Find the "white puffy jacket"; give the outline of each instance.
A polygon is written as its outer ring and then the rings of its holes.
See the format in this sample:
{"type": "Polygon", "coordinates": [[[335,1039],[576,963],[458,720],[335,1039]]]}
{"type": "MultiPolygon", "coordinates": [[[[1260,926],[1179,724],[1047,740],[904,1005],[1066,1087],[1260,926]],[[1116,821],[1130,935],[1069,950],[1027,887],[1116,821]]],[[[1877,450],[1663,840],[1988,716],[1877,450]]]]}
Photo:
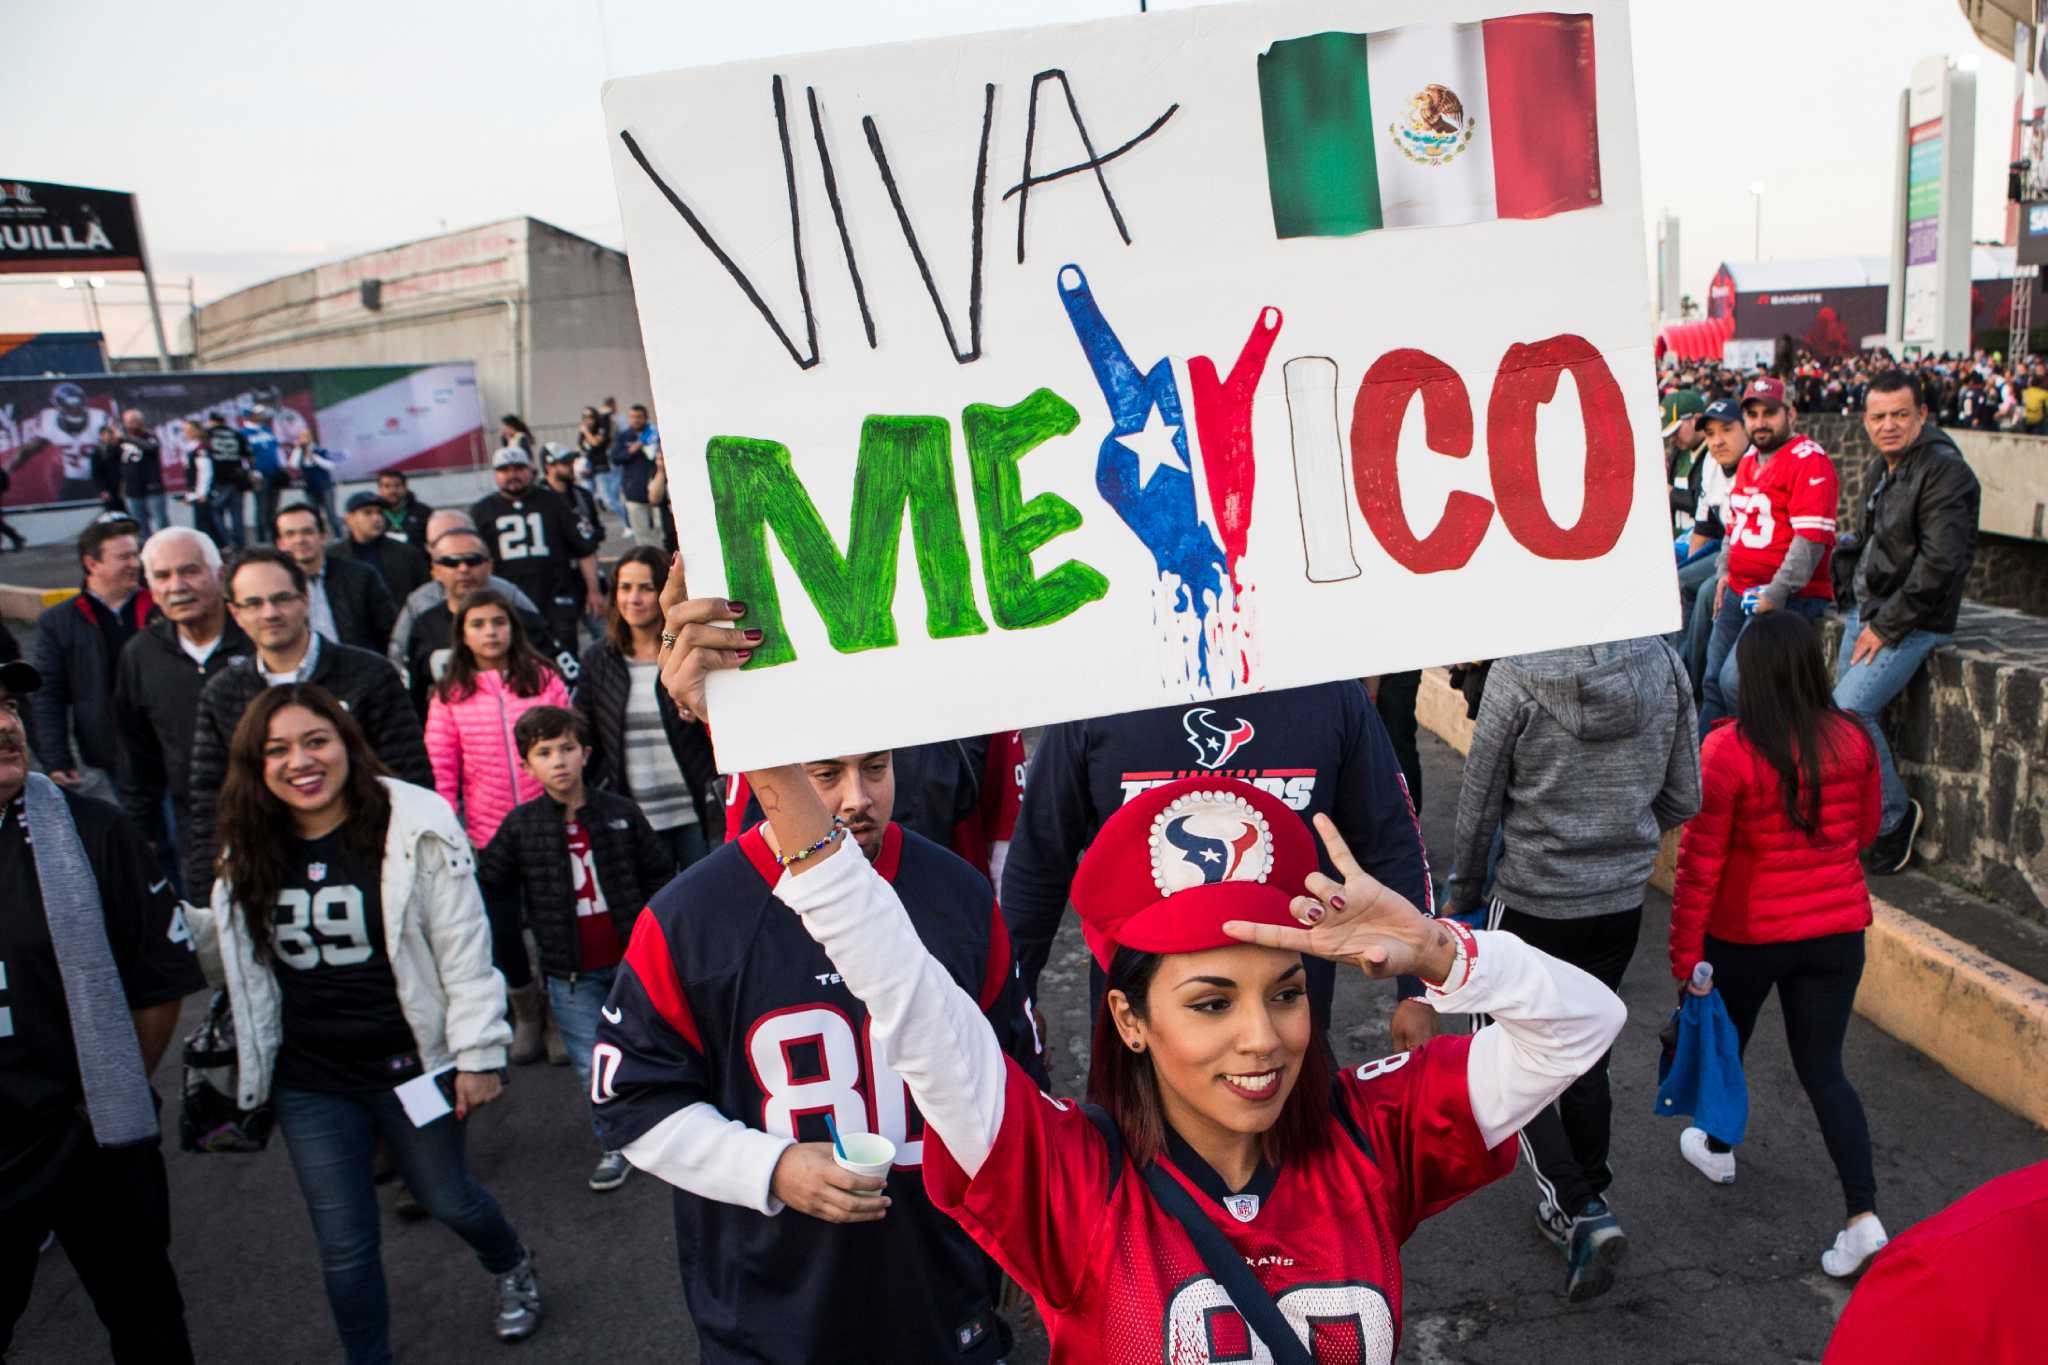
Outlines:
{"type": "MultiPolygon", "coordinates": [[[[505,1066],[510,1035],[503,978],[491,963],[491,933],[474,872],[474,855],[454,810],[434,792],[390,778],[381,779],[392,802],[380,884],[385,935],[400,1006],[428,1073],[453,1062],[464,1072],[485,1072],[505,1066]]],[[[208,978],[226,987],[234,1012],[241,1108],[250,1109],[266,1102],[281,1037],[281,991],[272,969],[256,959],[227,880],[218,879],[208,906],[191,908],[187,919],[208,978]]]]}

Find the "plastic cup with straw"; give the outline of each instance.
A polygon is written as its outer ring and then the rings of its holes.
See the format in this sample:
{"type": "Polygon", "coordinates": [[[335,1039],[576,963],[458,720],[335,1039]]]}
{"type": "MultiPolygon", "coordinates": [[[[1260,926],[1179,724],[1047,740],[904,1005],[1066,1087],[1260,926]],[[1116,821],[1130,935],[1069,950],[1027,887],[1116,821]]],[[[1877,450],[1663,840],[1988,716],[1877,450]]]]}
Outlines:
{"type": "Polygon", "coordinates": [[[830,1111],[823,1116],[833,1145],[835,1163],[849,1172],[868,1177],[887,1177],[893,1164],[896,1148],[890,1140],[876,1133],[860,1132],[842,1136],[830,1111]]]}

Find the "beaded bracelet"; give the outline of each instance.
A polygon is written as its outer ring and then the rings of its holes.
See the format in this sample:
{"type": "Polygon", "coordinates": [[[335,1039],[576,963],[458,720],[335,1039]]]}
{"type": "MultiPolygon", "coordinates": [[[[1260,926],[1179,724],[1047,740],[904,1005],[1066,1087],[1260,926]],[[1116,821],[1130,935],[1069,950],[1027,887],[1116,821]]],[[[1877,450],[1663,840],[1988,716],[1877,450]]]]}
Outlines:
{"type": "Polygon", "coordinates": [[[845,827],[842,821],[835,817],[832,827],[827,834],[807,848],[792,854],[776,854],[775,859],[779,867],[785,869],[808,858],[838,841],[845,834],[845,827]]]}

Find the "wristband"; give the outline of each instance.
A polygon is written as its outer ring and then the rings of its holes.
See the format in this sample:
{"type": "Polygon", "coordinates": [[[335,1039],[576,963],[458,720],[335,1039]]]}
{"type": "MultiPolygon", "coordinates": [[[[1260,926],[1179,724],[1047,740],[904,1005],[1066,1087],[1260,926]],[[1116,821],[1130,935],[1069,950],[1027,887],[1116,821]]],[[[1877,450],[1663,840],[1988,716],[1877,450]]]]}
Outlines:
{"type": "Polygon", "coordinates": [[[781,853],[775,854],[775,860],[778,866],[785,870],[791,866],[808,858],[838,841],[845,834],[845,827],[842,821],[835,816],[831,830],[812,845],[798,852],[786,854],[781,853]]]}
{"type": "Polygon", "coordinates": [[[1440,917],[1437,922],[1450,932],[1453,938],[1455,959],[1443,982],[1433,983],[1424,978],[1420,978],[1429,993],[1440,997],[1468,983],[1479,952],[1474,932],[1458,920],[1440,917]],[[1452,987],[1449,983],[1455,979],[1458,985],[1452,987]]]}

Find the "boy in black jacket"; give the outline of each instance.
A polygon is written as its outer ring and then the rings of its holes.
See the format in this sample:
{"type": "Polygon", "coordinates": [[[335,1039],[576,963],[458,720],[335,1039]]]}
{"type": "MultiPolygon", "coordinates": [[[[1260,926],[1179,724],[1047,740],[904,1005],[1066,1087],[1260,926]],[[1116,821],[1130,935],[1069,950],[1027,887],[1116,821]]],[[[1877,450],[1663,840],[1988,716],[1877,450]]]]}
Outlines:
{"type": "MultiPolygon", "coordinates": [[[[537,944],[551,1012],[587,1096],[598,1021],[640,910],[676,873],[674,861],[636,804],[621,795],[584,786],[583,771],[590,752],[582,721],[568,710],[549,705],[524,712],[513,729],[523,768],[543,787],[543,795],[514,808],[480,856],[477,875],[488,895],[524,891],[526,920],[537,944]]],[[[621,1152],[605,1149],[587,1183],[593,1191],[609,1191],[623,1184],[631,1168],[621,1152]]]]}

